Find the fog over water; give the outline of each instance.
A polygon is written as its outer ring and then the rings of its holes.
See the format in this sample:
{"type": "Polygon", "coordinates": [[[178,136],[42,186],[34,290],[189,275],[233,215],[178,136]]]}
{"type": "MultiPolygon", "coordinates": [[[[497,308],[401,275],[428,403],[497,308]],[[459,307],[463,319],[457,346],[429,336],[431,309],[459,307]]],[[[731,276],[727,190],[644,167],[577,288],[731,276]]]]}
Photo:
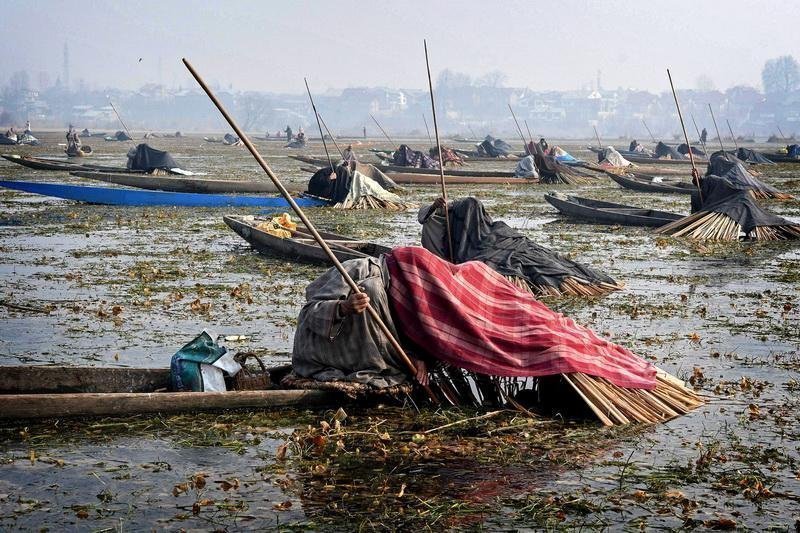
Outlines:
{"type": "Polygon", "coordinates": [[[795,31],[796,1],[662,2],[529,2],[514,0],[496,4],[476,1],[338,2],[157,2],[69,2],[4,0],[0,25],[6,43],[13,43],[13,53],[0,54],[0,83],[5,83],[14,71],[29,70],[32,85],[64,76],[63,43],[69,42],[69,74],[72,85],[83,79],[88,88],[116,87],[128,90],[159,81],[169,87],[191,85],[179,58],[190,57],[215,84],[232,89],[300,93],[304,75],[320,90],[356,86],[425,87],[422,39],[429,39],[434,76],[444,67],[478,77],[495,70],[505,73],[507,86],[565,90],[595,86],[599,72],[603,87],[665,90],[664,68],[671,67],[684,88],[693,88],[701,75],[719,89],[741,84],[760,88],[763,62],[779,55],[800,55],[800,42],[795,31]]]}

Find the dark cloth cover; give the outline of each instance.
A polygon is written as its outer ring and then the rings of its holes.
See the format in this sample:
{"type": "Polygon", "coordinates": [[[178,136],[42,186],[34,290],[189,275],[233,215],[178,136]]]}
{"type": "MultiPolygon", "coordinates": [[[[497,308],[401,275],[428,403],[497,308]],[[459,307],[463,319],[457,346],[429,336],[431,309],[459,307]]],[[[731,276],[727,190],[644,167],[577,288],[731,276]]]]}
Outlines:
{"type": "Polygon", "coordinates": [[[309,181],[308,188],[308,193],[318,197],[329,199],[333,202],[341,202],[346,198],[350,190],[352,179],[352,173],[346,165],[340,165],[335,169],[336,179],[330,180],[331,171],[331,167],[324,167],[313,174],[309,181]]]}
{"type": "Polygon", "coordinates": [[[484,141],[477,145],[476,146],[477,150],[479,153],[488,157],[500,157],[505,156],[511,153],[513,149],[509,144],[501,139],[496,139],[491,136],[487,135],[484,141]]]}
{"type": "Polygon", "coordinates": [[[437,161],[420,151],[416,151],[412,149],[406,144],[402,144],[394,153],[392,164],[396,166],[419,168],[439,169],[439,164],[437,161]]]}
{"type": "Polygon", "coordinates": [[[790,221],[761,209],[746,188],[734,185],[729,179],[713,175],[702,178],[701,182],[702,204],[696,194],[692,194],[692,212],[705,211],[725,214],[739,223],[744,233],[748,233],[758,226],[773,226],[792,225],[790,221]]]}
{"type": "Polygon", "coordinates": [[[685,159],[684,155],[679,152],[674,148],[660,141],[655,148],[655,157],[660,158],[668,157],[672,159],[685,159]]]}
{"type": "Polygon", "coordinates": [[[795,158],[800,158],[800,144],[791,144],[786,147],[787,152],[787,156],[795,158]]]}
{"type": "Polygon", "coordinates": [[[155,149],[145,143],[141,143],[135,149],[131,149],[128,153],[127,169],[149,172],[155,169],[166,169],[179,168],[179,166],[168,152],[155,149]]]}
{"type": "MultiPolygon", "coordinates": [[[[677,148],[677,150],[680,154],[685,155],[689,154],[689,146],[685,143],[681,143],[677,148]]],[[[693,155],[698,156],[706,156],[705,152],[701,150],[696,147],[691,147],[691,151],[693,155]]]]}
{"type": "Polygon", "coordinates": [[[706,176],[714,175],[728,180],[732,188],[746,190],[758,190],[773,194],[780,193],[777,189],[760,181],[756,177],[749,173],[742,163],[732,158],[728,159],[721,156],[718,157],[712,156],[707,168],[706,176]]]}
{"type": "Polygon", "coordinates": [[[740,147],[736,152],[736,155],[739,160],[749,163],[758,164],[775,164],[770,160],[760,153],[753,150],[740,147]]]}
{"type": "MultiPolygon", "coordinates": [[[[563,280],[569,276],[589,281],[615,282],[612,278],[560,255],[539,245],[501,221],[493,221],[480,201],[471,197],[451,202],[448,212],[450,218],[454,253],[453,258],[456,264],[474,260],[485,263],[501,274],[522,278],[532,284],[559,288],[563,280]]],[[[447,232],[435,227],[444,225],[444,216],[424,222],[422,245],[439,256],[449,259],[447,232]]]]}
{"type": "Polygon", "coordinates": [[[114,136],[114,138],[118,141],[126,141],[131,140],[133,139],[129,136],[128,136],[126,132],[122,131],[117,131],[114,136]]]}

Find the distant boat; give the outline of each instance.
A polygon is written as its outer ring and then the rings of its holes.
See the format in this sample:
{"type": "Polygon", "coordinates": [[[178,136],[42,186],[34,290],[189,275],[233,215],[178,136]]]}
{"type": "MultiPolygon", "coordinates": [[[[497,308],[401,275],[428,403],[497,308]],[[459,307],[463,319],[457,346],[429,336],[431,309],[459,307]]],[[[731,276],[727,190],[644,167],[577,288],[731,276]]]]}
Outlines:
{"type": "MultiPolygon", "coordinates": [[[[140,206],[218,207],[288,207],[286,200],[281,197],[183,193],[72,185],[66,184],[0,180],[1,187],[47,196],[101,205],[140,206]]],[[[313,207],[326,205],[325,201],[309,198],[300,198],[295,201],[302,207],[313,207]]]]}

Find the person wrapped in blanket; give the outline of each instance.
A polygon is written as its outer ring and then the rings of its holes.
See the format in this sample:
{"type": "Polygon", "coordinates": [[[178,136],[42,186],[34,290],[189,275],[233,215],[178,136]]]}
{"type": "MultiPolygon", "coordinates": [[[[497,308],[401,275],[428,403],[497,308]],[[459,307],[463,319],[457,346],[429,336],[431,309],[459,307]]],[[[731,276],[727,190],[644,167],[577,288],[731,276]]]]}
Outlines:
{"type": "Polygon", "coordinates": [[[298,376],[324,381],[340,380],[357,382],[383,388],[415,379],[422,384],[428,381],[428,364],[437,360],[484,376],[532,377],[577,372],[603,377],[620,387],[650,389],[656,386],[655,368],[628,350],[599,337],[590,330],[551,310],[527,292],[520,290],[486,264],[474,260],[455,266],[421,247],[400,247],[378,258],[369,257],[343,261],[342,266],[363,292],[353,293],[339,272],[333,267],[307,286],[306,302],[299,314],[292,355],[293,370],[298,376]],[[365,309],[372,306],[412,360],[416,370],[412,374],[365,309]]]}
{"type": "Polygon", "coordinates": [[[458,264],[470,261],[481,261],[503,275],[526,283],[535,294],[554,294],[561,289],[566,279],[588,286],[602,287],[598,294],[622,288],[615,280],[601,272],[565,257],[545,247],[539,245],[502,221],[494,221],[480,201],[472,196],[449,202],[447,211],[450,221],[453,254],[450,249],[443,199],[439,197],[433,204],[420,208],[417,221],[422,225],[421,245],[438,256],[458,264]]]}

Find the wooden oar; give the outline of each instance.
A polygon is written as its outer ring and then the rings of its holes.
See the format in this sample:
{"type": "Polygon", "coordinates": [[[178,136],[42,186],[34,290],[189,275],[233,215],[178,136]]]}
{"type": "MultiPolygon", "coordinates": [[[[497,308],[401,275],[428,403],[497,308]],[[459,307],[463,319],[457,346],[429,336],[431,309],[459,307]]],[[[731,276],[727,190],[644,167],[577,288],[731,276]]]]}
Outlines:
{"type": "Polygon", "coordinates": [[[447,203],[447,196],[444,172],[444,167],[440,141],[435,105],[435,101],[429,64],[427,45],[426,40],[423,40],[431,103],[437,149],[438,151],[442,198],[444,202],[444,212],[448,237],[449,253],[451,262],[455,261],[454,256],[452,235],[447,203]]]}
{"type": "Polygon", "coordinates": [[[381,126],[372,114],[369,115],[378,127],[380,130],[393,146],[397,146],[391,138],[381,126]]]}
{"type": "Polygon", "coordinates": [[[667,69],[667,73],[677,110],[685,141],[689,149],[689,153],[693,176],[695,179],[700,197],[700,201],[702,204],[702,194],[700,184],[700,176],[695,164],[694,158],[688,138],[678,100],[669,69],[667,69]]]}
{"type": "Polygon", "coordinates": [[[788,146],[788,141],[784,134],[783,133],[779,125],[777,125],[777,128],[785,144],[786,142],[788,146]]]}
{"type": "Polygon", "coordinates": [[[318,126],[321,138],[323,145],[332,173],[334,173],[335,169],[328,151],[321,125],[319,115],[316,109],[306,78],[304,80],[307,91],[318,126]]]}
{"type": "Polygon", "coordinates": [[[526,127],[526,130],[528,134],[530,142],[533,143],[533,140],[532,136],[531,131],[528,125],[527,120],[524,119],[523,121],[526,127]]]}
{"type": "Polygon", "coordinates": [[[708,106],[711,117],[717,133],[719,143],[720,143],[721,150],[727,159],[727,154],[724,148],[724,147],[721,136],[713,113],[713,110],[710,103],[709,102],[708,106]]]}
{"type": "Polygon", "coordinates": [[[594,132],[597,140],[598,142],[598,146],[602,151],[602,145],[596,126],[593,125],[594,132]]]}
{"type": "Polygon", "coordinates": [[[321,114],[317,113],[319,119],[329,136],[333,142],[342,159],[344,159],[344,155],[331,131],[330,131],[321,114]]]}
{"type": "Polygon", "coordinates": [[[516,125],[518,132],[520,135],[525,151],[528,155],[532,155],[529,150],[520,126],[510,104],[507,105],[512,115],[512,117],[516,125]]]}
{"type": "MultiPolygon", "coordinates": [[[[187,59],[183,58],[183,63],[229,124],[233,129],[291,207],[340,273],[347,284],[353,292],[358,293],[363,292],[350,276],[338,259],[303,211],[267,163],[260,154],[257,149],[228,113],[224,107],[187,59]]],[[[417,369],[372,305],[368,305],[367,312],[388,340],[412,376],[416,375],[417,369]]],[[[434,403],[438,403],[438,399],[428,385],[423,387],[427,394],[434,403]]]]}

